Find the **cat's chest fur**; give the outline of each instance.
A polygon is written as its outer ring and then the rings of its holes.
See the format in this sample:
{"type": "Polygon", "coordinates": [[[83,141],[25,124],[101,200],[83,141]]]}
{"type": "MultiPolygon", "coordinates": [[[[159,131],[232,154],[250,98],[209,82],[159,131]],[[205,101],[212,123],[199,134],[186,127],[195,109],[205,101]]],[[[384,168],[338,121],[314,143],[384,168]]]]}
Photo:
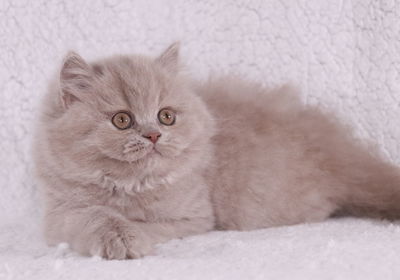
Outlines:
{"type": "Polygon", "coordinates": [[[168,220],[181,219],[185,214],[186,208],[178,198],[179,196],[179,191],[175,185],[168,184],[166,180],[154,180],[153,184],[145,186],[137,182],[131,181],[130,186],[141,188],[142,191],[138,192],[138,191],[131,192],[131,188],[124,188],[116,184],[121,181],[114,181],[114,186],[114,187],[107,190],[103,189],[102,196],[104,204],[118,210],[128,219],[134,221],[159,222],[168,220]]]}

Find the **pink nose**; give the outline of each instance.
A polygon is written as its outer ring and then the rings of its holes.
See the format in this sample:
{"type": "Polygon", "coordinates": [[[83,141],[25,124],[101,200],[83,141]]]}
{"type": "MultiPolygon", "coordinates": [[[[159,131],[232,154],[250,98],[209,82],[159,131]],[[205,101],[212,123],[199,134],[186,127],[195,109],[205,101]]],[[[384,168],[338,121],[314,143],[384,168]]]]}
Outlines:
{"type": "Polygon", "coordinates": [[[155,143],[159,140],[158,139],[161,135],[161,133],[157,132],[148,132],[150,133],[146,133],[142,135],[145,138],[149,139],[151,142],[155,143]]]}

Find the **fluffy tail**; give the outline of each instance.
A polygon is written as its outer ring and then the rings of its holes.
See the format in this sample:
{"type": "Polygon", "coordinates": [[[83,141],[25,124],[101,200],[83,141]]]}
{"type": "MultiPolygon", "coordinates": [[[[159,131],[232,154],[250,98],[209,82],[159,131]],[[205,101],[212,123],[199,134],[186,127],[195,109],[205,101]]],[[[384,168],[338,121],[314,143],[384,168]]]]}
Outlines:
{"type": "Polygon", "coordinates": [[[316,118],[315,113],[308,113],[309,119],[318,121],[312,121],[306,122],[311,128],[305,127],[309,133],[310,145],[317,151],[324,151],[318,162],[318,167],[329,175],[332,181],[329,187],[333,198],[339,208],[338,214],[349,214],[359,216],[364,216],[377,217],[389,219],[400,219],[400,167],[391,163],[376,151],[375,147],[367,146],[354,139],[353,134],[349,128],[344,126],[333,117],[316,118]]]}
{"type": "Polygon", "coordinates": [[[341,208],[340,212],[343,214],[349,214],[357,216],[367,216],[376,218],[395,219],[400,219],[400,168],[373,156],[365,157],[366,162],[354,162],[359,166],[353,166],[345,173],[352,172],[344,178],[344,186],[346,189],[343,196],[339,201],[341,208]]]}
{"type": "Polygon", "coordinates": [[[349,214],[357,216],[363,216],[376,217],[388,219],[400,219],[400,168],[386,160],[372,148],[365,148],[365,146],[358,144],[352,139],[342,139],[339,144],[331,155],[329,160],[325,167],[333,177],[337,183],[335,190],[337,202],[340,214],[349,214]]]}

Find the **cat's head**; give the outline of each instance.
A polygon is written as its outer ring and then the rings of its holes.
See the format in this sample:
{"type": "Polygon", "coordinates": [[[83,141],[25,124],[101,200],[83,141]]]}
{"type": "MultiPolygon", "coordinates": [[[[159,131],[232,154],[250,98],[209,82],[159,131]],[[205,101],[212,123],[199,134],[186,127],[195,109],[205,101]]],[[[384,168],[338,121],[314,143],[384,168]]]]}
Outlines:
{"type": "Polygon", "coordinates": [[[197,162],[197,158],[201,158],[213,130],[212,119],[201,99],[195,94],[187,80],[180,74],[179,63],[179,44],[174,44],[156,58],[141,56],[118,56],[92,63],[88,63],[76,53],[70,53],[66,56],[59,75],[59,84],[57,92],[58,95],[52,112],[45,117],[44,121],[49,123],[49,142],[55,154],[63,163],[64,168],[79,168],[85,171],[81,174],[100,171],[112,177],[136,177],[140,179],[149,176],[167,176],[172,173],[179,174],[197,162]]]}

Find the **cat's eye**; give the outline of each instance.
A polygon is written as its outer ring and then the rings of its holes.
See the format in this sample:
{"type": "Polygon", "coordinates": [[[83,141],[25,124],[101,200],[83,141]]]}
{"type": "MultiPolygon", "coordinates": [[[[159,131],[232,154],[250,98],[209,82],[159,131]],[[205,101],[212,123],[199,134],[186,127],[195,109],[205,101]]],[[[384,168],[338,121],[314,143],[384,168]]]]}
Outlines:
{"type": "Polygon", "coordinates": [[[162,109],[161,109],[158,114],[158,119],[160,122],[161,123],[165,125],[170,126],[174,124],[176,119],[176,115],[174,111],[170,109],[166,108],[162,109]]]}
{"type": "Polygon", "coordinates": [[[115,127],[122,130],[126,129],[131,127],[133,123],[133,119],[129,113],[121,111],[121,112],[116,113],[112,118],[112,122],[115,127]]]}

